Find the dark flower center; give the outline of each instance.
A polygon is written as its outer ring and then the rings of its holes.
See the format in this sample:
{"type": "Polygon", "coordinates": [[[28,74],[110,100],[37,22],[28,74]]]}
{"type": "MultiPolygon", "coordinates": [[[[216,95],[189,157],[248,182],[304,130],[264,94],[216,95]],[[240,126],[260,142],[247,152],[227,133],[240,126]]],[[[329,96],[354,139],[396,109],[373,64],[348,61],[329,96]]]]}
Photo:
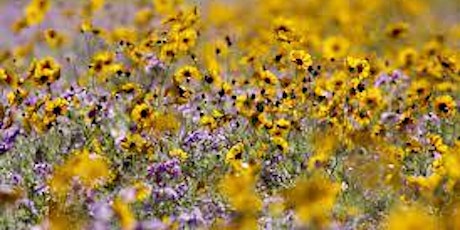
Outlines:
{"type": "Polygon", "coordinates": [[[448,113],[449,111],[449,109],[446,103],[441,103],[438,105],[438,109],[444,113],[448,113]]]}
{"type": "Polygon", "coordinates": [[[140,113],[140,114],[142,118],[146,118],[148,115],[148,110],[147,109],[143,109],[140,113]]]}
{"type": "Polygon", "coordinates": [[[60,115],[62,111],[61,107],[56,107],[54,108],[53,109],[53,114],[58,115],[60,115]]]}
{"type": "Polygon", "coordinates": [[[303,61],[303,60],[299,58],[298,57],[295,61],[297,65],[302,66],[304,62],[303,61]]]}

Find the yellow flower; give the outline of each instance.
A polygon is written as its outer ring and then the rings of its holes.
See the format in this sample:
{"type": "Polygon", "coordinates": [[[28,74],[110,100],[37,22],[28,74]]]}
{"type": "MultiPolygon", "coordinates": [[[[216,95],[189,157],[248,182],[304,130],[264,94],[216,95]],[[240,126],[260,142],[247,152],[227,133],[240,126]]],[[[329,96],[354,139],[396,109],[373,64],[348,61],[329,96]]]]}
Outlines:
{"type": "Polygon", "coordinates": [[[406,23],[402,22],[398,22],[396,23],[390,24],[386,27],[385,32],[388,37],[393,39],[397,39],[405,37],[407,34],[409,29],[409,25],[406,23]]]}
{"type": "Polygon", "coordinates": [[[314,223],[320,223],[320,225],[324,225],[331,215],[332,209],[335,204],[337,196],[340,191],[340,186],[338,183],[332,182],[322,174],[316,171],[311,177],[299,179],[293,188],[286,190],[284,194],[288,207],[293,207],[297,215],[302,222],[306,224],[313,222],[314,223]]]}
{"type": "Polygon", "coordinates": [[[206,126],[210,128],[212,130],[217,128],[217,122],[215,118],[209,115],[205,115],[200,118],[200,123],[202,126],[206,126]]]}
{"type": "Polygon", "coordinates": [[[275,74],[267,70],[262,70],[264,71],[259,71],[257,76],[258,76],[263,85],[272,85],[274,86],[279,84],[279,81],[275,74]]]}
{"type": "Polygon", "coordinates": [[[118,89],[118,92],[121,92],[129,94],[134,93],[135,93],[139,92],[141,87],[137,84],[132,82],[128,82],[124,84],[118,89]]]}
{"type": "Polygon", "coordinates": [[[151,125],[152,115],[153,115],[153,111],[151,107],[145,103],[141,103],[143,104],[136,104],[132,110],[131,113],[131,119],[137,124],[141,127],[146,127],[151,125]]]}
{"type": "Polygon", "coordinates": [[[135,229],[136,221],[135,217],[130,208],[128,204],[123,201],[120,197],[116,197],[114,201],[112,207],[113,210],[119,219],[121,227],[124,230],[131,230],[135,229]]]}
{"type": "Polygon", "coordinates": [[[193,29],[186,29],[186,30],[179,32],[172,40],[177,42],[179,50],[185,52],[189,50],[193,47],[195,46],[198,35],[197,36],[197,31],[193,29]]]}
{"type": "Polygon", "coordinates": [[[6,69],[2,68],[0,68],[0,85],[5,84],[9,86],[14,89],[14,88],[18,87],[18,85],[20,81],[17,76],[10,71],[6,69]]]}
{"type": "Polygon", "coordinates": [[[421,192],[426,192],[426,194],[432,194],[432,193],[439,185],[442,182],[443,176],[437,173],[432,173],[431,175],[427,176],[411,176],[407,177],[407,180],[408,184],[413,186],[419,190],[423,191],[421,192]]]}
{"type": "Polygon", "coordinates": [[[118,63],[115,63],[115,54],[112,52],[106,51],[102,51],[97,53],[92,57],[92,59],[90,65],[89,74],[92,75],[99,77],[99,82],[105,82],[108,78],[110,76],[114,74],[119,71],[122,71],[123,69],[122,65],[118,63]]]}
{"type": "Polygon", "coordinates": [[[44,35],[45,41],[51,48],[57,48],[63,45],[64,41],[64,36],[53,29],[48,29],[44,31],[44,35]]]}
{"type": "Polygon", "coordinates": [[[460,179],[460,153],[458,148],[454,148],[442,157],[444,165],[448,175],[451,179],[458,180],[460,179]]]}
{"type": "Polygon", "coordinates": [[[272,140],[273,144],[280,150],[284,153],[287,153],[289,150],[289,144],[284,138],[280,137],[273,137],[272,140]]]}
{"type": "Polygon", "coordinates": [[[419,229],[430,230],[439,229],[435,216],[431,215],[425,211],[425,207],[407,206],[403,206],[401,205],[392,210],[387,220],[386,229],[391,230],[408,230],[419,229]]]}
{"type": "Polygon", "coordinates": [[[184,1],[182,0],[152,0],[154,7],[154,8],[157,12],[161,14],[166,15],[173,13],[177,6],[181,4],[184,1]]]}
{"type": "Polygon", "coordinates": [[[244,144],[240,142],[238,142],[238,143],[232,146],[229,150],[226,155],[225,162],[230,164],[235,162],[236,161],[241,161],[243,158],[244,148],[244,144]]]}
{"type": "Polygon", "coordinates": [[[305,70],[313,64],[311,56],[303,50],[294,50],[290,52],[290,58],[291,62],[295,64],[298,70],[305,70]]]}
{"type": "Polygon", "coordinates": [[[26,90],[22,88],[18,88],[8,93],[7,96],[8,103],[11,105],[18,105],[22,103],[24,99],[26,99],[29,94],[30,93],[26,90]]]}
{"type": "Polygon", "coordinates": [[[168,88],[167,87],[165,94],[173,97],[175,100],[174,102],[178,104],[184,104],[188,102],[192,96],[193,95],[193,91],[188,88],[183,86],[184,85],[174,85],[168,88]]]}
{"type": "Polygon", "coordinates": [[[142,153],[146,145],[147,144],[145,139],[139,134],[137,133],[133,133],[135,134],[130,134],[125,137],[121,142],[121,147],[125,150],[130,152],[128,153],[142,153]]]}
{"type": "Polygon", "coordinates": [[[53,100],[45,102],[45,111],[47,116],[53,116],[55,117],[60,116],[66,113],[67,112],[68,102],[68,101],[62,98],[57,98],[53,100]]]}
{"type": "Polygon", "coordinates": [[[109,165],[106,159],[98,155],[90,154],[87,148],[74,153],[61,165],[56,168],[49,182],[51,190],[55,195],[61,196],[65,196],[71,188],[73,179],[78,179],[83,186],[87,188],[92,189],[109,181],[111,177],[109,165]]]}
{"type": "Polygon", "coordinates": [[[122,41],[126,43],[131,44],[135,43],[137,40],[137,33],[135,29],[134,28],[126,27],[118,27],[114,29],[110,35],[110,41],[113,42],[113,43],[122,41]]]}
{"type": "Polygon", "coordinates": [[[105,2],[105,0],[90,0],[91,8],[94,10],[92,11],[96,11],[100,9],[104,6],[105,2]]]}
{"type": "Polygon", "coordinates": [[[256,178],[251,167],[244,169],[237,174],[226,174],[219,184],[220,191],[226,196],[230,204],[235,210],[243,215],[252,216],[257,214],[261,210],[262,206],[262,202],[255,189],[256,183],[256,178]]]}
{"type": "Polygon", "coordinates": [[[272,129],[273,125],[273,123],[267,116],[267,114],[262,112],[263,113],[260,113],[257,117],[258,120],[260,124],[264,126],[267,129],[272,129]]]}
{"type": "Polygon", "coordinates": [[[347,53],[350,45],[349,41],[346,38],[339,36],[328,37],[324,42],[323,49],[323,54],[325,58],[331,59],[335,59],[344,57],[347,53]]]}
{"type": "Polygon", "coordinates": [[[366,108],[370,109],[374,111],[378,111],[380,109],[385,105],[383,100],[382,91],[378,88],[370,88],[363,91],[364,92],[358,94],[359,104],[360,102],[360,108],[366,108]]]}
{"type": "Polygon", "coordinates": [[[174,133],[178,131],[180,127],[181,123],[179,119],[178,115],[172,112],[157,112],[153,114],[152,122],[152,126],[154,130],[161,133],[166,132],[174,133]]]}
{"type": "Polygon", "coordinates": [[[418,54],[416,50],[413,48],[410,47],[402,49],[401,50],[398,54],[398,61],[400,66],[404,68],[408,68],[414,66],[416,63],[418,58],[418,54]]]}
{"type": "Polygon", "coordinates": [[[82,15],[84,18],[88,18],[92,17],[94,13],[101,9],[104,5],[105,4],[105,0],[90,0],[85,3],[83,8],[82,11],[82,15]]]}
{"type": "Polygon", "coordinates": [[[283,119],[278,119],[275,123],[275,124],[277,127],[277,128],[285,130],[289,130],[291,126],[291,121],[290,121],[286,119],[282,118],[283,119]]]}
{"type": "Polygon", "coordinates": [[[61,71],[61,67],[59,65],[54,59],[50,57],[47,57],[43,59],[38,61],[34,61],[31,65],[29,70],[29,74],[32,76],[34,83],[38,85],[39,86],[47,85],[51,84],[60,78],[61,71]]]}
{"type": "Polygon", "coordinates": [[[359,80],[365,79],[365,78],[369,77],[370,73],[370,66],[368,61],[364,59],[357,58],[351,57],[347,57],[346,60],[346,65],[348,69],[351,74],[355,74],[357,75],[359,80]]]}
{"type": "Polygon", "coordinates": [[[456,103],[453,98],[449,95],[442,95],[444,96],[439,96],[435,99],[434,104],[434,108],[437,115],[441,117],[451,117],[455,115],[456,113],[456,103]]]}
{"type": "Polygon", "coordinates": [[[314,151],[312,156],[308,160],[308,169],[314,169],[323,166],[329,161],[330,157],[334,155],[336,149],[338,146],[338,138],[336,134],[331,131],[326,131],[322,133],[315,133],[310,141],[313,145],[314,151]]]}
{"type": "Polygon", "coordinates": [[[188,82],[193,79],[194,80],[201,80],[202,77],[199,70],[196,67],[192,66],[183,66],[183,67],[177,70],[173,77],[173,80],[175,84],[181,84],[185,82],[185,81],[188,82]]]}
{"type": "Polygon", "coordinates": [[[291,42],[297,39],[296,27],[294,23],[296,23],[294,21],[286,18],[275,18],[273,24],[274,24],[273,28],[275,37],[278,41],[287,42],[291,42]]]}
{"type": "Polygon", "coordinates": [[[242,94],[244,95],[239,95],[236,99],[235,105],[238,111],[239,112],[244,116],[250,118],[248,117],[252,117],[252,114],[253,116],[255,112],[252,100],[251,99],[246,96],[248,95],[242,94]]]}
{"type": "Polygon", "coordinates": [[[34,25],[38,24],[42,22],[46,14],[50,8],[51,2],[48,0],[31,0],[31,1],[26,7],[24,11],[27,24],[30,25],[34,25]]]}
{"type": "Polygon", "coordinates": [[[136,195],[136,200],[138,201],[142,201],[149,197],[149,196],[151,192],[151,188],[146,184],[139,181],[135,183],[133,187],[134,187],[136,195]]]}
{"type": "Polygon", "coordinates": [[[176,43],[169,42],[161,46],[160,51],[159,59],[164,62],[169,63],[176,59],[178,56],[179,51],[178,46],[176,43]]]}
{"type": "Polygon", "coordinates": [[[412,100],[422,101],[426,99],[430,95],[432,87],[432,84],[428,81],[425,79],[420,79],[412,82],[407,92],[408,92],[408,95],[411,99],[412,100]]]}
{"type": "Polygon", "coordinates": [[[188,153],[183,150],[179,148],[176,148],[172,150],[169,153],[169,155],[172,157],[177,157],[183,161],[187,159],[188,157],[188,153]]]}
{"type": "Polygon", "coordinates": [[[153,11],[149,8],[145,8],[136,12],[135,16],[134,21],[137,26],[146,26],[150,21],[153,17],[153,11]]]}
{"type": "Polygon", "coordinates": [[[428,134],[427,136],[427,140],[428,138],[430,145],[431,143],[440,154],[444,154],[448,152],[449,148],[444,142],[442,137],[440,135],[434,134],[428,134]]]}

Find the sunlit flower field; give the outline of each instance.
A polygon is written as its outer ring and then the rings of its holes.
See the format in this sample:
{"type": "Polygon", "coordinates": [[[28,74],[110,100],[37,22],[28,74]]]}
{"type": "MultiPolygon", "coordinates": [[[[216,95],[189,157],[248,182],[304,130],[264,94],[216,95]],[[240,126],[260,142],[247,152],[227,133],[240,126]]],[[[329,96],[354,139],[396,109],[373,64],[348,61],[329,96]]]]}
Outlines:
{"type": "Polygon", "coordinates": [[[460,230],[460,1],[456,0],[113,0],[2,0],[0,4],[0,229],[66,230],[81,229],[109,230],[204,229],[327,229],[460,230]]]}

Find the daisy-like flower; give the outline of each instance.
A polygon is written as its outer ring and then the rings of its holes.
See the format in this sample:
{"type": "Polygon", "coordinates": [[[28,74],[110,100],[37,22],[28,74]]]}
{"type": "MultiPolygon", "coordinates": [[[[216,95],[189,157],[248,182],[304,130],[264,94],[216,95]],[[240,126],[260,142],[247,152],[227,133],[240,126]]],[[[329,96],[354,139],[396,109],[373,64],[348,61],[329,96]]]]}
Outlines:
{"type": "Polygon", "coordinates": [[[348,40],[346,38],[338,36],[328,37],[324,42],[323,49],[323,53],[324,57],[325,57],[332,60],[333,59],[341,58],[345,56],[347,54],[350,44],[348,40]]]}
{"type": "Polygon", "coordinates": [[[71,183],[73,179],[78,179],[81,184],[85,187],[91,189],[103,184],[104,183],[109,181],[112,176],[107,160],[100,155],[90,154],[89,149],[85,149],[74,152],[62,165],[58,166],[54,171],[52,176],[49,181],[52,193],[58,196],[65,196],[70,190],[72,185],[71,183]]]}
{"type": "Polygon", "coordinates": [[[0,68],[0,85],[2,85],[4,84],[9,86],[13,88],[15,88],[18,86],[19,80],[16,75],[15,75],[10,71],[6,69],[2,68],[0,68]]]}
{"type": "Polygon", "coordinates": [[[436,114],[440,117],[446,118],[447,117],[451,117],[455,115],[456,111],[456,103],[453,98],[449,95],[444,95],[437,97],[434,102],[434,107],[436,114]]]}
{"type": "Polygon", "coordinates": [[[147,143],[146,144],[146,140],[139,134],[135,133],[134,134],[130,134],[123,138],[120,145],[121,147],[122,148],[130,153],[141,153],[144,149],[147,143]]]}
{"type": "Polygon", "coordinates": [[[346,60],[346,65],[350,74],[356,74],[358,78],[358,80],[361,80],[366,78],[369,77],[370,73],[370,65],[368,61],[364,59],[351,57],[347,57],[346,60]]]}
{"type": "Polygon", "coordinates": [[[131,117],[133,121],[141,127],[146,127],[150,125],[152,117],[153,111],[153,110],[148,104],[144,103],[140,104],[135,105],[131,112],[131,117]]]}
{"type": "Polygon", "coordinates": [[[325,222],[329,219],[331,211],[336,201],[337,196],[341,190],[339,184],[331,181],[323,175],[318,172],[309,178],[303,178],[298,181],[295,186],[284,193],[288,205],[293,207],[297,215],[302,222],[307,224],[312,222],[325,228],[325,222]],[[318,224],[317,221],[321,221],[318,224]]]}
{"type": "Polygon", "coordinates": [[[393,39],[397,39],[404,38],[407,34],[409,29],[409,25],[407,23],[403,22],[398,22],[396,23],[390,24],[386,27],[385,32],[388,37],[393,39]]]}
{"type": "Polygon", "coordinates": [[[55,117],[60,116],[66,113],[68,105],[68,101],[62,98],[57,98],[51,101],[47,101],[45,104],[45,111],[47,115],[47,116],[51,116],[55,117]]]}
{"type": "Polygon", "coordinates": [[[48,29],[44,31],[44,35],[45,41],[51,48],[57,48],[63,45],[64,41],[64,36],[60,33],[53,29],[48,29]]]}
{"type": "Polygon", "coordinates": [[[236,161],[240,161],[243,159],[244,145],[243,143],[239,142],[230,148],[226,155],[225,161],[230,164],[235,162],[236,161]]]}
{"type": "Polygon", "coordinates": [[[283,137],[279,137],[273,137],[272,140],[273,143],[281,152],[286,153],[289,151],[289,143],[283,137]]]}
{"type": "Polygon", "coordinates": [[[311,55],[306,52],[303,50],[294,50],[290,52],[290,59],[292,63],[294,63],[298,70],[305,70],[313,64],[311,55]]]}
{"type": "Polygon", "coordinates": [[[193,79],[198,80],[199,80],[203,77],[202,76],[200,72],[196,67],[187,65],[188,66],[183,66],[183,67],[177,70],[173,77],[173,80],[175,84],[180,84],[186,81],[187,82],[188,82],[193,79]]]}
{"type": "Polygon", "coordinates": [[[376,111],[383,107],[384,106],[384,102],[382,92],[379,88],[369,88],[364,91],[358,95],[360,106],[364,108],[368,108],[373,110],[376,111]]]}
{"type": "Polygon", "coordinates": [[[50,57],[47,57],[43,59],[38,61],[34,61],[31,65],[30,69],[29,70],[29,74],[32,78],[34,83],[39,86],[47,85],[51,84],[60,78],[61,71],[61,67],[60,66],[54,59],[50,57]]]}

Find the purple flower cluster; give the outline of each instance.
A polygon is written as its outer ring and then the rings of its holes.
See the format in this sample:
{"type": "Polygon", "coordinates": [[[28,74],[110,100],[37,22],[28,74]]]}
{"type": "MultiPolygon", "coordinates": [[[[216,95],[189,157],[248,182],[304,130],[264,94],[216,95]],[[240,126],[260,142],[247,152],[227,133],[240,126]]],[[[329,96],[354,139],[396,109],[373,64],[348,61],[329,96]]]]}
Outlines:
{"type": "Polygon", "coordinates": [[[20,129],[18,127],[14,126],[2,131],[3,135],[2,139],[0,139],[0,154],[2,154],[6,152],[11,149],[14,145],[16,139],[20,133],[20,129]]]}
{"type": "Polygon", "coordinates": [[[178,159],[173,159],[158,163],[155,163],[148,167],[147,172],[148,170],[148,177],[160,185],[164,184],[167,180],[168,179],[175,179],[179,178],[182,174],[182,169],[181,171],[180,163],[178,159]]]}

